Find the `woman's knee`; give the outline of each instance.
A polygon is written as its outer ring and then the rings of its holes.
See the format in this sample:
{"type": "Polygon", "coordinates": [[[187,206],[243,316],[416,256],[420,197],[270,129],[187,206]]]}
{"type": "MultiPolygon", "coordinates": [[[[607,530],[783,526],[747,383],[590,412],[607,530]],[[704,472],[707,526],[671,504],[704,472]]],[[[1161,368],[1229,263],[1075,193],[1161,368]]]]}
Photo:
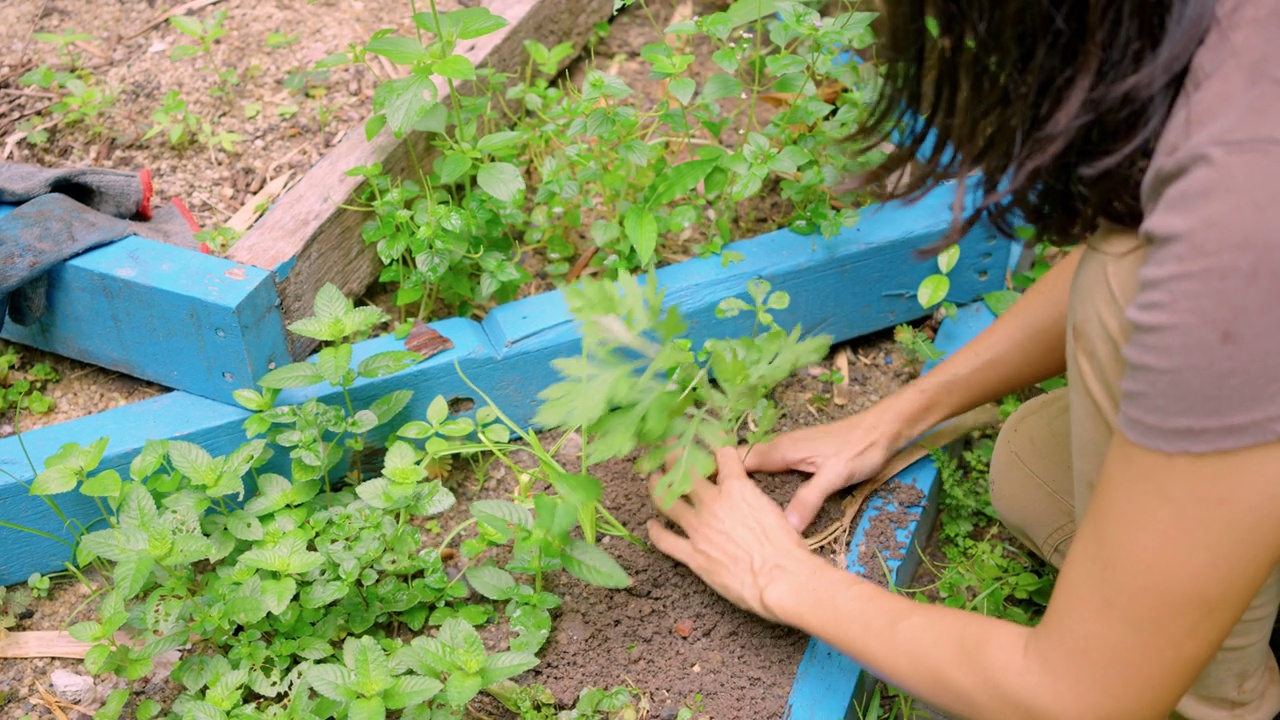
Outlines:
{"type": "Polygon", "coordinates": [[[1061,547],[1074,532],[1074,500],[1070,442],[1070,421],[1065,392],[1055,391],[1027,402],[1007,420],[997,438],[990,467],[990,498],[996,513],[1013,534],[1038,553],[1053,561],[1065,549],[1061,547]]]}

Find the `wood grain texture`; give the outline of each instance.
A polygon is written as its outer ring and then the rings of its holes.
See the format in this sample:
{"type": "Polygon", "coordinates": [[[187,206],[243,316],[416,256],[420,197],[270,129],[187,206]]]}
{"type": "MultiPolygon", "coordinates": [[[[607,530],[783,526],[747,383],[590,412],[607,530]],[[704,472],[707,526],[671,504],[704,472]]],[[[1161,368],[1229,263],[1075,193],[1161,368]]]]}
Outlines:
{"type": "MultiPolygon", "coordinates": [[[[787,719],[792,720],[828,720],[862,717],[858,709],[866,710],[875,679],[854,660],[822,641],[811,639],[797,671],[789,698],[787,719]]],[[[938,498],[941,484],[937,466],[931,458],[926,457],[912,464],[896,476],[897,480],[920,490],[923,499],[918,506],[897,509],[915,513],[915,518],[897,532],[897,539],[907,545],[902,558],[884,560],[890,574],[898,586],[909,586],[920,564],[920,550],[926,542],[938,513],[938,498]]],[[[934,344],[948,356],[974,338],[994,321],[995,317],[983,303],[960,308],[955,318],[946,320],[941,325],[934,344]]],[[[867,571],[859,562],[859,548],[866,539],[875,516],[885,509],[883,499],[876,497],[870,501],[851,538],[847,556],[849,573],[865,575],[867,571]]]]}
{"type": "MultiPolygon", "coordinates": [[[[399,141],[388,131],[367,142],[362,127],[353,129],[334,149],[323,157],[230,251],[230,259],[276,273],[285,323],[309,315],[314,294],[327,282],[333,282],[349,296],[361,294],[382,267],[372,248],[364,246],[359,229],[367,217],[365,213],[340,207],[348,202],[363,180],[345,175],[350,168],[380,162],[392,176],[407,177],[413,170],[415,157],[425,164],[430,162],[429,136],[419,132],[399,141]]],[[[458,50],[479,66],[487,66],[511,73],[523,67],[528,58],[522,42],[533,38],[549,46],[568,41],[581,48],[596,23],[611,17],[613,0],[489,0],[481,4],[512,23],[496,34],[461,42],[458,50]]],[[[289,335],[290,352],[300,358],[316,346],[309,339],[289,335]]],[[[448,88],[438,82],[442,102],[448,98],[448,88]]]]}
{"type": "MultiPolygon", "coordinates": [[[[935,242],[950,218],[951,196],[944,187],[914,205],[897,203],[876,207],[859,225],[830,240],[781,231],[729,245],[745,259],[725,269],[716,258],[696,259],[657,270],[656,278],[690,321],[690,334],[697,343],[709,337],[749,333],[751,319],[713,322],[716,307],[725,296],[744,295],[747,281],[761,276],[791,295],[791,307],[777,313],[779,322],[844,341],[924,315],[913,295],[918,281],[936,269],[933,259],[918,259],[914,252],[935,242]]],[[[520,425],[530,424],[538,406],[538,393],[558,379],[549,361],[581,353],[581,336],[558,290],[497,307],[482,324],[458,317],[430,324],[455,346],[394,377],[359,382],[350,390],[355,406],[365,406],[391,390],[412,389],[414,398],[392,425],[423,416],[433,397],[478,399],[456,372],[460,369],[520,425]]],[[[39,465],[65,442],[89,443],[102,436],[111,438],[101,468],[125,469],[147,439],[179,437],[202,445],[216,455],[230,453],[243,439],[244,410],[182,393],[172,394],[25,434],[25,452],[17,437],[0,440],[0,519],[64,537],[66,532],[54,512],[24,490],[35,474],[26,453],[39,465]]],[[[1012,244],[996,239],[992,229],[981,226],[962,242],[961,260],[952,272],[952,300],[964,304],[1002,286],[1012,244]]],[[[0,527],[0,542],[16,550],[0,557],[0,585],[24,579],[32,572],[54,569],[68,557],[65,545],[0,527]]],[[[403,347],[404,341],[385,335],[355,345],[354,362],[377,352],[403,347]]],[[[65,513],[85,523],[97,516],[93,504],[69,494],[61,496],[65,513]]],[[[294,404],[316,395],[340,405],[340,394],[309,388],[281,393],[280,404],[294,404]]]]}
{"type": "MultiPolygon", "coordinates": [[[[272,274],[264,270],[133,236],[70,259],[49,271],[49,304],[45,316],[28,328],[6,321],[0,337],[207,398],[230,402],[233,390],[251,386],[276,363],[289,361],[272,274]]],[[[10,211],[10,206],[0,206],[0,217],[10,211]]]]}

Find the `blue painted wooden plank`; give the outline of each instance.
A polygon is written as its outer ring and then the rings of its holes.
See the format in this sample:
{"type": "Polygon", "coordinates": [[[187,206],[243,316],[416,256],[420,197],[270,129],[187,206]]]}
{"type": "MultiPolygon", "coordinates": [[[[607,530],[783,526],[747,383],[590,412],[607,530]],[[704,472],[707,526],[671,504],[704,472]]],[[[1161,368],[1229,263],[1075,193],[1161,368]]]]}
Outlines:
{"type": "MultiPolygon", "coordinates": [[[[206,398],[229,402],[235,388],[250,387],[276,363],[288,363],[289,357],[272,274],[261,269],[132,236],[71,259],[49,271],[50,304],[46,316],[27,329],[7,321],[0,337],[100,366],[206,398]]],[[[0,205],[0,217],[12,211],[12,206],[0,205]]]]}
{"type": "MultiPolygon", "coordinates": [[[[820,640],[811,639],[796,673],[788,703],[787,720],[832,720],[861,717],[874,678],[854,660],[820,640]]],[[[915,549],[924,545],[938,511],[937,504],[941,484],[936,464],[929,458],[924,458],[905,469],[895,479],[921,490],[923,501],[914,507],[900,509],[916,516],[896,532],[897,539],[909,548],[902,558],[884,560],[896,584],[902,586],[910,583],[920,563],[920,555],[915,549]]],[[[943,321],[934,343],[943,352],[951,354],[978,335],[994,321],[994,315],[982,302],[960,308],[955,318],[943,321]]],[[[875,497],[869,503],[851,537],[847,567],[850,573],[866,576],[866,569],[859,562],[859,548],[864,543],[875,516],[886,509],[883,498],[875,497]]]]}
{"type": "MultiPolygon", "coordinates": [[[[867,214],[862,225],[830,241],[780,232],[733,244],[746,258],[725,270],[715,259],[694,260],[657,271],[659,280],[690,320],[695,341],[706,338],[715,307],[725,295],[742,295],[749,280],[762,275],[792,295],[792,307],[778,314],[782,323],[831,334],[838,342],[922,315],[913,295],[917,282],[935,268],[932,260],[913,260],[913,250],[931,242],[946,227],[938,213],[949,210],[950,201],[943,193],[912,207],[898,205],[867,214]]],[[[537,394],[557,379],[549,360],[580,353],[581,339],[558,291],[495,308],[482,325],[456,317],[432,325],[456,347],[394,377],[360,382],[350,391],[356,404],[365,404],[394,389],[411,389],[416,395],[399,420],[422,416],[430,400],[439,394],[449,398],[473,396],[456,371],[454,362],[519,424],[529,425],[537,407],[537,394]]],[[[190,394],[174,393],[168,396],[29,433],[24,438],[37,464],[66,442],[88,443],[100,437],[111,437],[103,467],[125,468],[148,438],[180,437],[208,445],[215,454],[228,453],[241,438],[239,428],[246,414],[229,407],[214,411],[190,394]],[[141,417],[153,418],[148,426],[138,423],[141,417]]],[[[15,437],[0,441],[0,476],[0,509],[0,519],[54,532],[62,530],[56,516],[37,499],[28,497],[23,484],[35,476],[15,437]]],[[[978,232],[967,241],[968,257],[952,271],[954,299],[969,300],[999,286],[1010,245],[978,232]]],[[[48,570],[66,557],[62,546],[0,528],[0,542],[24,547],[0,573],[0,583],[22,578],[34,570],[48,570]]],[[[403,345],[389,335],[357,344],[354,360],[403,345]]],[[[317,388],[282,393],[280,403],[296,403],[322,392],[317,388]]],[[[713,329],[723,333],[750,332],[750,325],[713,329]]],[[[321,393],[329,401],[338,402],[338,395],[321,393]]]]}

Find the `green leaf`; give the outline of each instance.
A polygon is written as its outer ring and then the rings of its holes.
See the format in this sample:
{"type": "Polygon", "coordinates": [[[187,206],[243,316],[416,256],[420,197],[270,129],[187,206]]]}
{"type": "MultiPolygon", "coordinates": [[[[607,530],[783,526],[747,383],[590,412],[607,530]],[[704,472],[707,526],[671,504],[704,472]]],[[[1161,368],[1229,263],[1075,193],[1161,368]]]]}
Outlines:
{"type": "Polygon", "coordinates": [[[377,419],[379,425],[389,422],[408,405],[413,396],[413,392],[409,390],[396,390],[380,398],[369,406],[369,410],[377,419]]]}
{"type": "Polygon", "coordinates": [[[386,707],[381,696],[356,699],[350,704],[347,716],[348,720],[386,720],[386,707]]]}
{"type": "Polygon", "coordinates": [[[731,27],[736,28],[759,20],[777,12],[781,0],[737,0],[724,11],[731,27]]]}
{"type": "Polygon", "coordinates": [[[60,494],[68,492],[75,488],[79,478],[79,472],[77,468],[69,465],[56,465],[39,473],[32,483],[29,491],[31,495],[43,496],[60,494]]]}
{"type": "Polygon", "coordinates": [[[97,710],[93,716],[96,720],[114,720],[119,717],[130,696],[130,691],[124,688],[120,688],[110,692],[105,702],[97,710]]]}
{"type": "Polygon", "coordinates": [[[386,81],[377,86],[374,97],[375,110],[385,113],[387,123],[395,133],[400,134],[408,131],[429,113],[432,108],[437,106],[438,90],[431,76],[415,72],[407,76],[386,81]]]}
{"type": "Polygon", "coordinates": [[[254,412],[261,412],[271,408],[271,403],[266,400],[265,396],[252,389],[242,388],[233,391],[233,399],[243,407],[254,412]]]}
{"type": "Polygon", "coordinates": [[[79,491],[84,495],[94,497],[101,497],[114,498],[119,496],[123,488],[123,482],[118,472],[114,470],[108,470],[86,478],[79,491]]]}
{"type": "Polygon", "coordinates": [[[486,687],[513,677],[529,670],[536,666],[539,662],[538,658],[531,654],[510,651],[497,653],[488,657],[482,674],[482,684],[486,687]]]}
{"type": "Polygon", "coordinates": [[[525,188],[525,181],[518,168],[514,165],[504,162],[492,162],[481,165],[476,176],[478,185],[486,192],[498,199],[507,202],[512,202],[525,188]]]}
{"type": "Polygon", "coordinates": [[[382,696],[388,709],[396,710],[424,704],[436,696],[444,687],[442,683],[435,679],[419,675],[404,675],[395,678],[382,696]]]}
{"type": "Polygon", "coordinates": [[[169,444],[169,453],[170,461],[176,470],[199,485],[208,486],[217,482],[221,473],[221,464],[212,457],[210,453],[198,445],[186,441],[172,440],[169,444]]]}
{"type": "Polygon", "coordinates": [[[694,189],[720,161],[717,159],[688,161],[671,167],[658,178],[652,188],[648,203],[649,207],[665,205],[694,189]]]}
{"type": "Polygon", "coordinates": [[[631,583],[631,579],[623,568],[606,552],[597,546],[580,539],[573,539],[562,551],[562,561],[565,569],[576,577],[593,585],[614,589],[627,588],[631,583]]]}
{"type": "Polygon", "coordinates": [[[374,638],[369,636],[348,637],[344,643],[344,662],[354,673],[352,688],[363,697],[371,697],[379,695],[391,685],[391,672],[385,653],[374,638]]]}
{"type": "Polygon", "coordinates": [[[312,304],[314,317],[318,319],[327,321],[340,320],[353,308],[353,302],[345,296],[341,289],[332,283],[325,283],[317,292],[312,304]]]}
{"type": "Polygon", "coordinates": [[[474,63],[464,56],[455,54],[438,61],[434,64],[434,70],[438,75],[455,80],[473,80],[476,76],[474,63]]]}
{"type": "Polygon", "coordinates": [[[262,598],[266,604],[269,612],[277,615],[283,613],[289,606],[297,591],[297,583],[291,578],[286,577],[278,580],[262,580],[262,598]]]}
{"type": "Polygon", "coordinates": [[[443,184],[450,184],[465,176],[471,168],[473,164],[472,160],[468,156],[458,153],[445,155],[441,162],[439,169],[440,181],[443,184]]]}
{"type": "Polygon", "coordinates": [[[479,500],[470,504],[469,509],[473,517],[507,538],[511,538],[518,527],[529,531],[534,525],[534,520],[531,512],[525,507],[509,501],[508,500],[479,500]]]}
{"type": "Polygon", "coordinates": [[[238,510],[227,517],[227,530],[234,538],[249,542],[261,541],[262,537],[262,523],[249,512],[238,510]]]}
{"type": "Polygon", "coordinates": [[[307,542],[300,529],[288,533],[277,542],[257,545],[240,556],[240,562],[250,567],[268,570],[284,574],[303,574],[319,566],[323,561],[323,556],[307,549],[307,542]]]}
{"type": "Polygon", "coordinates": [[[503,131],[488,134],[481,138],[477,143],[477,149],[483,153],[493,153],[511,146],[515,144],[524,137],[524,133],[512,131],[503,131]]]}
{"type": "Polygon", "coordinates": [[[708,100],[716,100],[739,96],[744,90],[743,84],[736,78],[723,73],[718,73],[713,75],[705,82],[703,90],[703,97],[708,100]]]}
{"type": "Polygon", "coordinates": [[[169,22],[174,28],[187,35],[192,37],[199,38],[203,35],[203,29],[199,21],[192,17],[184,15],[174,15],[169,18],[169,22]]]}
{"type": "Polygon", "coordinates": [[[990,310],[997,316],[1001,315],[1009,309],[1020,296],[1019,292],[1012,290],[1001,290],[985,294],[983,300],[990,310]]]}
{"type": "Polygon", "coordinates": [[[145,555],[149,549],[149,539],[145,530],[135,527],[119,527],[91,532],[81,537],[79,545],[83,552],[89,553],[95,557],[101,557],[118,562],[140,555],[145,555]]]}
{"type": "Polygon", "coordinates": [[[353,673],[347,668],[334,664],[312,665],[303,674],[303,679],[319,694],[329,699],[345,702],[350,702],[356,699],[356,693],[351,686],[353,682],[353,673]]]}
{"type": "Polygon", "coordinates": [[[67,633],[74,639],[80,642],[89,643],[93,643],[101,641],[105,639],[105,635],[103,631],[103,626],[98,621],[84,621],[71,626],[67,629],[67,633]]]}
{"type": "Polygon", "coordinates": [[[419,28],[445,38],[456,39],[473,39],[496,32],[509,24],[505,18],[493,14],[485,7],[469,7],[444,13],[422,12],[414,15],[413,19],[419,28]],[[439,24],[435,23],[438,17],[439,24]]]}
{"type": "Polygon", "coordinates": [[[315,365],[307,362],[299,362],[283,366],[269,372],[259,380],[258,384],[266,388],[281,389],[307,387],[323,382],[325,378],[315,365]]]}
{"type": "Polygon", "coordinates": [[[349,586],[339,581],[319,581],[304,587],[300,595],[300,603],[305,608],[320,608],[346,596],[350,590],[349,586]]]}
{"type": "Polygon", "coordinates": [[[504,600],[509,598],[518,584],[510,573],[492,565],[472,566],[466,573],[467,580],[471,587],[483,596],[492,600],[504,600]]]}
{"type": "Polygon", "coordinates": [[[513,651],[535,654],[542,648],[549,636],[552,626],[550,614],[547,609],[526,605],[520,605],[511,614],[509,620],[509,628],[518,634],[510,639],[509,646],[513,651]]]}
{"type": "Polygon", "coordinates": [[[939,270],[942,274],[947,274],[953,269],[960,255],[960,249],[958,245],[951,245],[937,256],[937,263],[939,270]]]}
{"type": "Polygon", "coordinates": [[[339,319],[332,318],[328,319],[317,317],[303,318],[288,325],[289,331],[302,336],[326,342],[335,342],[343,338],[343,328],[339,319]]]}
{"type": "Polygon", "coordinates": [[[943,301],[950,289],[950,279],[945,275],[935,274],[927,277],[921,282],[917,291],[917,299],[922,308],[928,309],[943,301]]]}
{"type": "Polygon", "coordinates": [[[377,38],[372,40],[367,44],[366,49],[369,53],[382,56],[393,63],[401,65],[410,65],[416,62],[430,60],[430,55],[417,39],[406,37],[390,35],[377,38]]]}
{"type": "Polygon", "coordinates": [[[426,418],[429,423],[434,426],[439,426],[447,420],[449,413],[449,408],[448,403],[443,396],[438,395],[432,401],[427,409],[426,418]]]}
{"type": "Polygon", "coordinates": [[[668,85],[668,89],[675,98],[684,106],[689,104],[696,90],[696,83],[692,78],[684,77],[680,77],[671,80],[668,85]]]}
{"type": "Polygon", "coordinates": [[[142,481],[157,472],[167,456],[167,442],[159,440],[147,440],[140,454],[130,463],[130,476],[133,480],[142,481]]]}
{"type": "Polygon", "coordinates": [[[446,682],[444,692],[444,699],[451,706],[459,709],[465,707],[483,689],[484,683],[480,674],[458,672],[450,675],[446,682]]]}
{"type": "Polygon", "coordinates": [[[338,385],[350,366],[352,351],[352,346],[348,344],[340,344],[335,346],[321,349],[317,355],[315,366],[317,371],[332,385],[338,385]]]}
{"type": "Polygon", "coordinates": [[[656,217],[647,209],[639,205],[629,208],[624,217],[624,233],[643,265],[647,265],[653,260],[657,242],[657,226],[656,217]]]}
{"type": "Polygon", "coordinates": [[[357,373],[360,377],[369,378],[378,378],[390,376],[408,368],[422,361],[422,356],[414,352],[398,350],[379,352],[378,353],[362,360],[357,367],[357,373]]]}
{"type": "Polygon", "coordinates": [[[138,594],[146,587],[156,563],[149,555],[137,553],[118,560],[113,570],[113,578],[115,589],[122,594],[130,597],[138,594]]]}

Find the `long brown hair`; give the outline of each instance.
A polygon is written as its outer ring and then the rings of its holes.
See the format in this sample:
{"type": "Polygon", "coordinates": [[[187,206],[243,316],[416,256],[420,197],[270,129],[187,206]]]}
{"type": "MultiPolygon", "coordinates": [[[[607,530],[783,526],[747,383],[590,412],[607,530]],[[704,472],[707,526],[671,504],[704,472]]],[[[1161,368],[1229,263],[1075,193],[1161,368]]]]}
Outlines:
{"type": "Polygon", "coordinates": [[[976,209],[965,214],[958,203],[946,245],[963,235],[984,214],[1005,233],[1011,233],[1013,219],[1028,223],[1051,241],[1071,244],[1095,229],[1100,219],[1135,228],[1143,217],[1138,196],[1141,180],[1192,58],[1213,21],[1213,0],[886,0],[881,56],[884,86],[871,112],[871,121],[853,142],[869,150],[888,139],[888,128],[898,127],[902,135],[871,179],[884,178],[923,155],[919,167],[894,189],[894,197],[915,198],[947,181],[958,181],[976,209]]]}

